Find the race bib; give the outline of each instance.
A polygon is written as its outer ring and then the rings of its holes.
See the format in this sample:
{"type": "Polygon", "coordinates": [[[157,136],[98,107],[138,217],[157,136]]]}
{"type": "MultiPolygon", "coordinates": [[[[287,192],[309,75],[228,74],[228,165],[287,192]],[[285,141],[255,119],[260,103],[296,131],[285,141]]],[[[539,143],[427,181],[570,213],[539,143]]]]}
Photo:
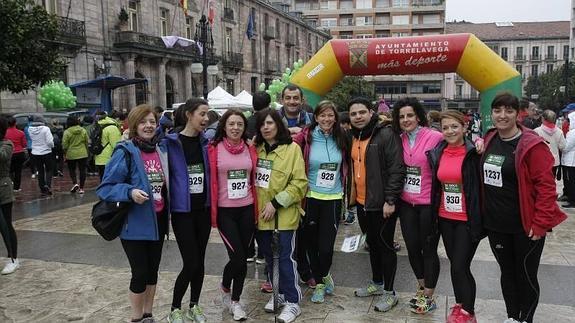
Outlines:
{"type": "Polygon", "coordinates": [[[505,158],[504,156],[489,154],[485,160],[483,165],[484,177],[484,184],[498,187],[502,187],[503,183],[501,168],[504,162],[505,158]]]}
{"type": "Polygon", "coordinates": [[[227,183],[228,199],[239,199],[248,196],[248,183],[247,170],[229,170],[227,173],[227,183]]]}
{"type": "Polygon", "coordinates": [[[336,183],[337,168],[338,164],[336,163],[321,163],[318,172],[316,180],[316,184],[318,187],[329,188],[333,188],[336,183]]]}
{"type": "Polygon", "coordinates": [[[162,198],[161,193],[163,185],[163,178],[161,174],[162,173],[158,173],[154,172],[155,173],[149,173],[148,176],[148,180],[149,180],[154,201],[160,201],[162,198]]]}
{"type": "Polygon", "coordinates": [[[189,185],[190,193],[195,194],[204,193],[204,169],[203,164],[195,164],[193,165],[188,165],[189,185]]]}
{"type": "Polygon", "coordinates": [[[269,186],[271,174],[272,166],[273,162],[270,160],[260,159],[259,158],[257,162],[256,175],[256,180],[255,185],[258,187],[264,188],[268,188],[269,186]]]}
{"type": "Polygon", "coordinates": [[[451,212],[463,212],[463,197],[461,191],[461,184],[451,184],[447,183],[443,185],[444,199],[444,207],[446,211],[451,212]]]}
{"type": "Polygon", "coordinates": [[[421,167],[408,166],[406,167],[407,173],[405,179],[404,190],[405,192],[418,194],[421,193],[421,167]]]}

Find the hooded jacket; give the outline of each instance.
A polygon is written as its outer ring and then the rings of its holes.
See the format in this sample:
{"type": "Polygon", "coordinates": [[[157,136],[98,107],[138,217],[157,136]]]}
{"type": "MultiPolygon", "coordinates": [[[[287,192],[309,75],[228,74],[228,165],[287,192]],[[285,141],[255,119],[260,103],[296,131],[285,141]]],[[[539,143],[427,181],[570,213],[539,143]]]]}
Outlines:
{"type": "Polygon", "coordinates": [[[537,134],[542,137],[547,144],[555,160],[554,166],[560,166],[560,160],[559,153],[564,150],[566,144],[566,140],[564,136],[562,131],[556,126],[551,129],[547,128],[543,125],[534,129],[537,134]]]}
{"type": "Polygon", "coordinates": [[[564,149],[562,153],[561,164],[564,166],[575,167],[575,113],[571,113],[568,115],[569,123],[569,131],[567,132],[565,145],[564,149]]]}
{"type": "Polygon", "coordinates": [[[101,153],[95,156],[95,164],[101,166],[107,164],[111,158],[113,152],[116,145],[121,139],[121,133],[115,120],[109,117],[105,117],[105,118],[98,121],[98,124],[102,127],[106,125],[111,124],[112,126],[105,127],[102,131],[102,136],[101,141],[103,149],[101,153]]]}
{"type": "Polygon", "coordinates": [[[62,143],[62,147],[66,155],[66,160],[75,160],[89,157],[88,156],[88,136],[86,130],[80,126],[76,125],[69,128],[64,131],[62,143]]]}
{"type": "MultiPolygon", "coordinates": [[[[462,183],[465,200],[467,219],[467,227],[471,235],[472,241],[478,241],[485,237],[485,233],[482,224],[480,197],[481,177],[479,163],[480,157],[477,153],[475,146],[469,139],[465,139],[465,145],[466,153],[463,161],[461,170],[462,174],[462,183]]],[[[434,218],[433,224],[435,227],[432,232],[436,232],[439,215],[439,211],[442,191],[441,184],[437,176],[440,161],[444,151],[448,144],[443,140],[433,149],[427,152],[427,156],[431,170],[432,181],[431,188],[431,194],[432,214],[434,218]]]]}
{"type": "Polygon", "coordinates": [[[25,151],[27,147],[27,142],[25,133],[14,126],[15,127],[9,127],[6,132],[5,139],[9,140],[13,143],[14,147],[14,149],[13,153],[15,154],[20,153],[25,151]]]}
{"type": "Polygon", "coordinates": [[[13,188],[13,184],[11,179],[9,175],[11,162],[11,158],[13,153],[13,143],[9,140],[2,140],[0,143],[0,205],[14,202],[13,188]]]}
{"type": "MultiPolygon", "coordinates": [[[[566,219],[566,215],[560,209],[556,201],[557,197],[555,179],[552,172],[552,168],[554,161],[553,157],[544,141],[532,130],[518,124],[522,132],[515,153],[515,169],[517,176],[521,220],[524,231],[528,235],[531,229],[535,235],[541,236],[566,219]]],[[[497,132],[497,129],[490,129],[485,136],[485,150],[487,150],[497,132]]],[[[481,157],[481,166],[482,168],[486,154],[481,157]]],[[[481,184],[484,181],[482,172],[481,184]]],[[[484,199],[482,203],[490,203],[484,199]]]]}
{"type": "Polygon", "coordinates": [[[34,155],[45,155],[51,153],[54,147],[54,143],[52,134],[49,127],[45,126],[43,122],[36,121],[31,123],[30,127],[28,129],[29,133],[32,143],[32,149],[31,153],[34,155]]]}
{"type": "MultiPolygon", "coordinates": [[[[377,123],[369,140],[365,154],[365,159],[366,179],[365,184],[367,188],[364,208],[367,211],[381,211],[385,202],[394,204],[401,194],[403,190],[406,169],[403,160],[403,151],[400,137],[393,131],[390,125],[385,125],[381,123],[377,123]]],[[[351,159],[351,153],[348,153],[348,166],[349,164],[348,182],[349,202],[353,206],[356,202],[356,197],[354,177],[353,163],[351,159]]],[[[373,116],[376,120],[378,116],[373,116]]],[[[350,136],[354,136],[351,131],[350,136]]]]}

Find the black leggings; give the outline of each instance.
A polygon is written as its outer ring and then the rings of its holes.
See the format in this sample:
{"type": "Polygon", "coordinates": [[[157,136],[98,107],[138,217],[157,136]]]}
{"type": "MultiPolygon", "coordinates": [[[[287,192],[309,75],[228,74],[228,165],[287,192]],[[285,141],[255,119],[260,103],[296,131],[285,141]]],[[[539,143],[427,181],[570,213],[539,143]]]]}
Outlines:
{"type": "Polygon", "coordinates": [[[511,234],[489,231],[488,234],[489,242],[493,253],[500,267],[501,273],[501,286],[508,317],[518,321],[531,323],[538,303],[540,291],[537,276],[538,269],[545,241],[544,237],[539,240],[534,241],[527,237],[523,232],[516,234],[511,234]]]}
{"type": "Polygon", "coordinates": [[[12,180],[14,185],[13,189],[15,190],[19,190],[21,185],[21,178],[22,170],[24,163],[26,160],[25,152],[19,152],[21,153],[16,153],[12,155],[11,159],[10,170],[10,176],[12,180]]]}
{"type": "Polygon", "coordinates": [[[447,256],[450,260],[451,272],[451,279],[456,301],[457,304],[462,304],[463,309],[472,314],[474,313],[474,307],[476,296],[476,284],[470,269],[471,263],[479,243],[472,241],[466,222],[442,218],[440,216],[439,221],[439,228],[441,233],[447,256]]]}
{"type": "Polygon", "coordinates": [[[397,266],[397,256],[393,246],[393,242],[397,217],[395,213],[386,219],[383,216],[383,210],[379,211],[365,211],[363,205],[357,204],[357,215],[361,227],[367,228],[366,239],[369,246],[369,251],[373,282],[378,283],[384,283],[384,287],[386,291],[393,291],[393,287],[397,266]]]}
{"type": "Polygon", "coordinates": [[[226,247],[229,256],[229,260],[224,269],[222,284],[225,289],[231,289],[233,280],[232,301],[239,301],[242,293],[247,271],[247,264],[246,259],[249,246],[254,237],[255,229],[254,207],[253,204],[248,206],[242,207],[229,208],[219,207],[217,219],[219,232],[226,247]]]}
{"type": "Polygon", "coordinates": [[[312,198],[306,198],[306,215],[304,221],[304,234],[312,273],[316,282],[321,283],[323,278],[329,274],[332,263],[333,255],[333,250],[338,228],[342,202],[341,200],[320,200],[312,198]]]}
{"type": "Polygon", "coordinates": [[[52,178],[53,174],[53,168],[54,158],[52,152],[44,155],[33,155],[33,160],[35,164],[36,168],[38,172],[38,182],[40,190],[44,192],[51,189],[52,178]]]}
{"type": "Polygon", "coordinates": [[[128,258],[132,275],[129,288],[133,293],[138,294],[145,292],[147,286],[157,284],[159,266],[160,264],[163,244],[163,240],[167,230],[168,217],[167,212],[164,211],[155,215],[158,217],[158,226],[159,240],[127,240],[121,239],[122,246],[128,258]]]}
{"type": "Polygon", "coordinates": [[[86,168],[87,158],[83,158],[81,159],[71,160],[67,160],[68,169],[69,169],[70,176],[73,182],[73,184],[77,184],[76,170],[76,166],[78,166],[80,181],[80,188],[83,189],[86,178],[86,168]]]}
{"type": "Polygon", "coordinates": [[[8,254],[7,253],[8,258],[17,259],[17,237],[12,222],[12,208],[13,202],[0,205],[0,209],[4,220],[7,225],[8,230],[7,231],[7,235],[2,235],[8,254]]]}
{"type": "Polygon", "coordinates": [[[192,306],[198,303],[204,279],[204,267],[205,253],[211,230],[211,221],[209,209],[203,209],[201,210],[194,210],[190,213],[172,213],[172,226],[183,262],[183,267],[176,280],[173,293],[172,308],[181,308],[181,303],[184,295],[190,285],[190,305],[192,306]]]}
{"type": "Polygon", "coordinates": [[[304,228],[304,216],[300,220],[296,233],[295,242],[295,249],[294,254],[297,265],[297,270],[301,280],[306,282],[313,277],[311,270],[310,261],[308,258],[307,248],[306,244],[304,228]]]}
{"type": "Polygon", "coordinates": [[[433,219],[431,206],[427,205],[423,205],[413,206],[401,201],[399,205],[399,212],[401,228],[408,253],[410,264],[415,275],[418,280],[423,279],[425,288],[435,289],[439,276],[440,266],[437,250],[439,240],[439,236],[438,232],[434,232],[433,219]]]}

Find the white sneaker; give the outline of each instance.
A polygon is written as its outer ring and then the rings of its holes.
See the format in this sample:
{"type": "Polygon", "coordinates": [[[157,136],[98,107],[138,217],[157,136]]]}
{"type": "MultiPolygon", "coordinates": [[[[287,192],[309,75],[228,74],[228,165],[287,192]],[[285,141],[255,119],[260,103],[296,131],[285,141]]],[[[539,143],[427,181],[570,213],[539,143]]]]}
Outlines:
{"type": "Polygon", "coordinates": [[[281,313],[278,317],[278,321],[280,322],[287,323],[294,322],[299,315],[301,315],[301,310],[298,304],[296,303],[292,303],[286,302],[284,307],[281,313]]]}
{"type": "MultiPolygon", "coordinates": [[[[265,312],[272,313],[274,312],[274,299],[273,294],[270,299],[264,307],[265,312]]],[[[278,307],[280,308],[284,306],[286,302],[283,294],[279,294],[278,297],[278,307]]]]}
{"type": "Polygon", "coordinates": [[[5,275],[13,273],[14,271],[20,267],[18,259],[15,259],[7,263],[1,272],[2,275],[5,275]]]}
{"type": "Polygon", "coordinates": [[[247,315],[242,306],[239,302],[232,302],[229,308],[230,314],[232,314],[235,321],[242,321],[247,319],[247,315]]]}

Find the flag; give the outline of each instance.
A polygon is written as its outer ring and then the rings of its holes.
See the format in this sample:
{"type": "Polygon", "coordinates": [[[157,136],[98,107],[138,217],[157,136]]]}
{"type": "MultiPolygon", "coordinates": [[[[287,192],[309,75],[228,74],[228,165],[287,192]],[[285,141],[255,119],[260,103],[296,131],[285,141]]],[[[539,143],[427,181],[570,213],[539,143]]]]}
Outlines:
{"type": "Polygon", "coordinates": [[[215,17],[215,13],[216,7],[215,9],[216,3],[216,1],[214,0],[207,0],[208,2],[208,6],[207,10],[208,14],[208,20],[211,25],[213,25],[215,17]]]}
{"type": "Polygon", "coordinates": [[[183,11],[186,16],[188,15],[188,0],[181,0],[179,1],[181,8],[182,6],[183,11]]]}
{"type": "Polygon", "coordinates": [[[248,17],[246,35],[249,41],[250,40],[254,37],[254,20],[252,14],[250,13],[248,17]]]}

